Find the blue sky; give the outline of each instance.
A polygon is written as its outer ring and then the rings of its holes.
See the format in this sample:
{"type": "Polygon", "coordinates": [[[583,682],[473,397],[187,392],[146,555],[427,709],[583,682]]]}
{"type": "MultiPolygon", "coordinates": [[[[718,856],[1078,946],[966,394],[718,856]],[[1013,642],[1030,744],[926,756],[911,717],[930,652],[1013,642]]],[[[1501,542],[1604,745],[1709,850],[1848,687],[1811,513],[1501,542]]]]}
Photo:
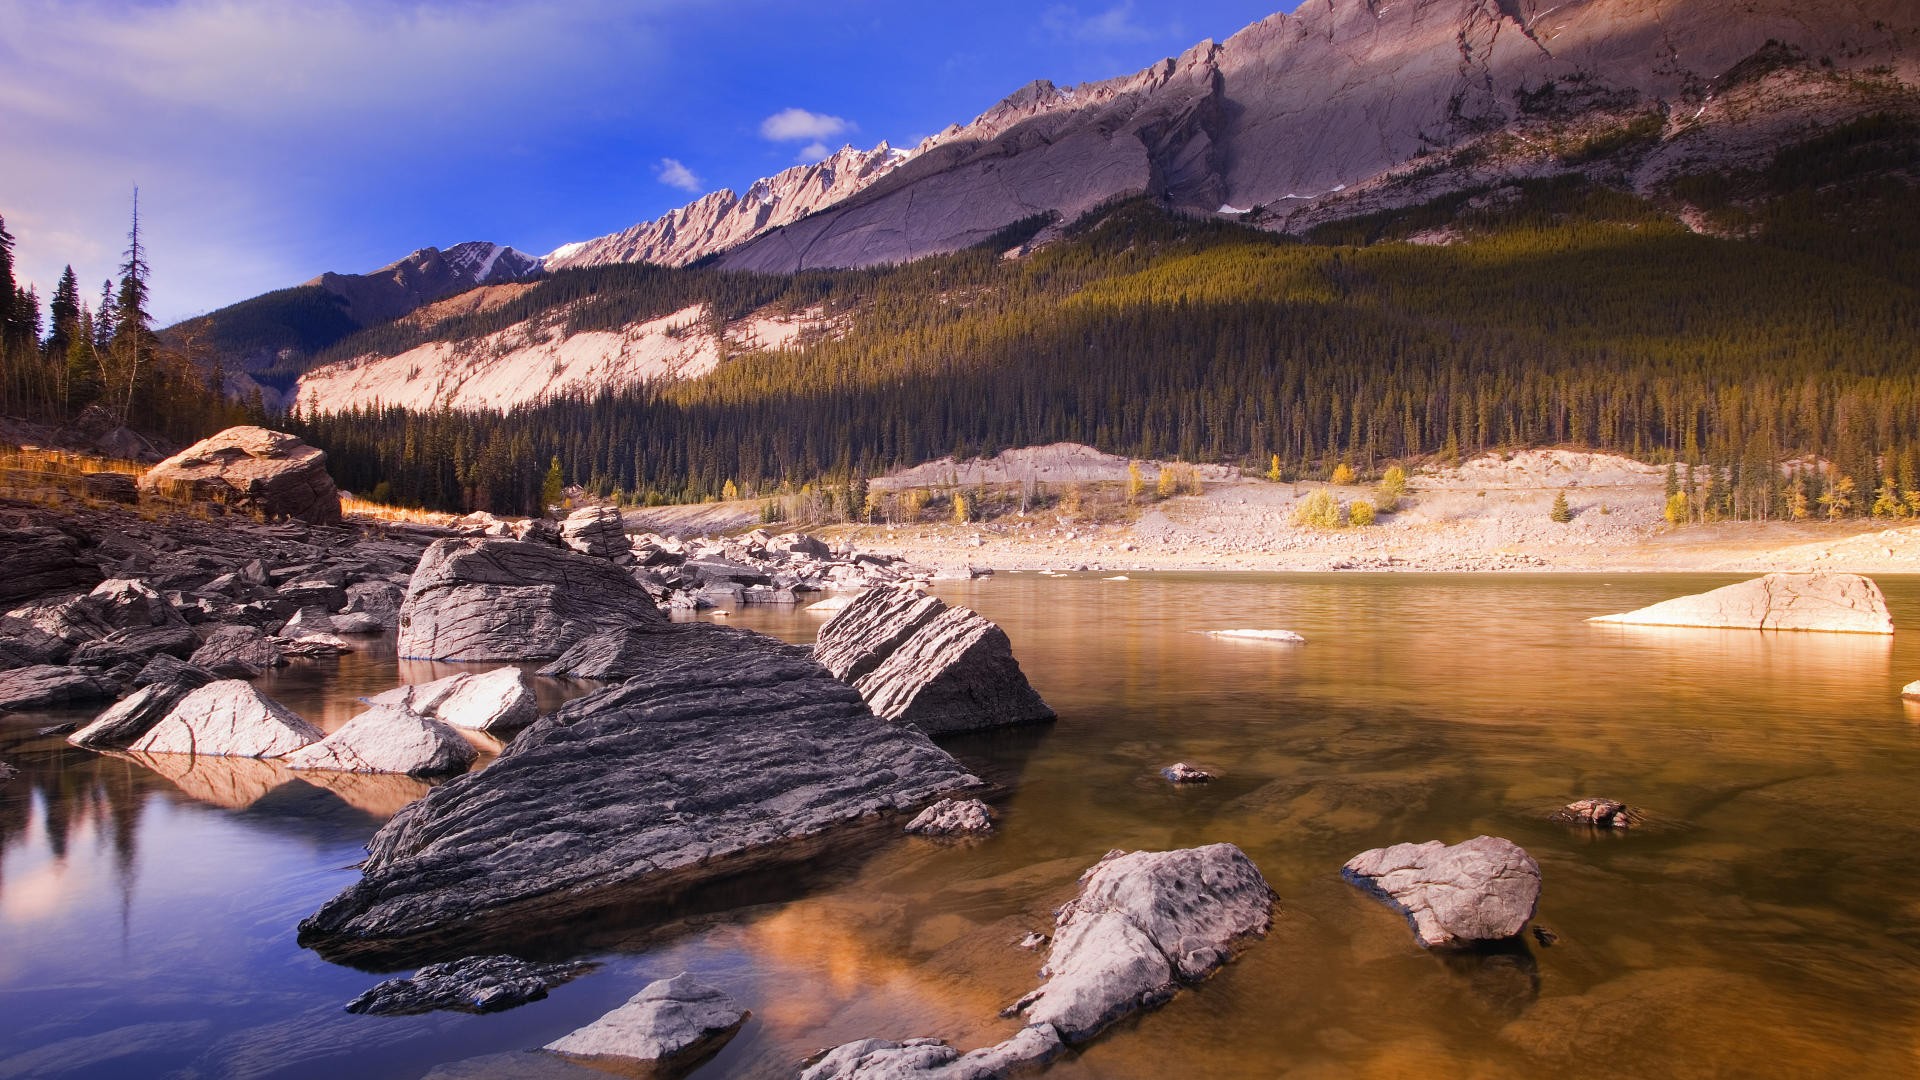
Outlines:
{"type": "Polygon", "coordinates": [[[1035,77],[1071,84],[1132,72],[1207,37],[1220,39],[1277,9],[1273,0],[1189,0],[1176,6],[1125,0],[929,5],[857,0],[836,3],[470,0],[466,2],[163,0],[98,4],[87,0],[0,0],[0,214],[15,237],[18,274],[45,293],[69,261],[92,297],[123,251],[132,185],[139,184],[156,314],[164,323],[332,270],[367,271],[423,246],[492,239],[537,254],[647,219],[710,190],[744,185],[842,143],[907,145],[953,122],[964,122],[1035,77]]]}

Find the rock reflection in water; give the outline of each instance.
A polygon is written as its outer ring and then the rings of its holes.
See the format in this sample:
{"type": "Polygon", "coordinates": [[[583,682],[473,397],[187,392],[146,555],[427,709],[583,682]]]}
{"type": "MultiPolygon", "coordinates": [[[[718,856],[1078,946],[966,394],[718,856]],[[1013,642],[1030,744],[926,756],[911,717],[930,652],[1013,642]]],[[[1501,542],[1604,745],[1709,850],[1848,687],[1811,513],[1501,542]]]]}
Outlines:
{"type": "Polygon", "coordinates": [[[153,754],[125,752],[126,759],[165,779],[191,800],[234,811],[253,806],[273,790],[294,780],[296,775],[279,761],[243,757],[181,754],[153,754]]]}

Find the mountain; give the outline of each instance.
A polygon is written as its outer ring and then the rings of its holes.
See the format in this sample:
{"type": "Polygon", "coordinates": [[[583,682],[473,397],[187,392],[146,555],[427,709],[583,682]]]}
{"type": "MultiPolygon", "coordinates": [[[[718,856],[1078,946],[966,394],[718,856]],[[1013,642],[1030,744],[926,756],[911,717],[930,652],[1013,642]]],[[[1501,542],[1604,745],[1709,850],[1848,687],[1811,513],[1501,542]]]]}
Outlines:
{"type": "Polygon", "coordinates": [[[792,223],[816,211],[849,198],[897,168],[911,156],[884,143],[864,152],[849,146],[816,163],[797,166],[754,182],[742,196],[729,189],[710,193],[653,221],[643,222],[619,233],[564,245],[544,257],[545,266],[554,270],[622,262],[644,262],[677,267],[729,249],[769,230],[792,223]]]}
{"type": "Polygon", "coordinates": [[[281,395],[306,368],[307,359],[364,328],[395,319],[433,301],[479,286],[523,280],[541,273],[540,258],[489,242],[466,242],[443,250],[429,246],[367,274],[325,273],[300,286],[270,292],[180,323],[163,333],[208,360],[217,360],[228,373],[229,389],[243,397],[257,389],[270,406],[281,404],[281,395]]]}

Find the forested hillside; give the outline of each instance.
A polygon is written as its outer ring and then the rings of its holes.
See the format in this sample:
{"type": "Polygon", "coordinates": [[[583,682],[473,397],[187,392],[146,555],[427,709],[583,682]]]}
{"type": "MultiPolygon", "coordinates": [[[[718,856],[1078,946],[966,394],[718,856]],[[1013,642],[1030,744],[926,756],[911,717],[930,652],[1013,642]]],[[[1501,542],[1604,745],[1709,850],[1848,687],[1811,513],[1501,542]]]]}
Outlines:
{"type": "MultiPolygon", "coordinates": [[[[1330,228],[1301,241],[1215,221],[1189,221],[1138,200],[1090,214],[1062,240],[1016,260],[1001,257],[1018,236],[896,268],[780,277],[626,266],[556,273],[502,309],[468,317],[462,335],[560,304],[585,326],[649,317],[702,298],[724,313],[765,305],[825,306],[846,329],[796,352],[741,356],[701,379],[497,413],[419,415],[374,409],[296,418],[295,428],[329,451],[344,486],[439,508],[533,509],[548,460],[558,455],[570,480],[637,499],[690,500],[812,482],[836,483],[949,454],[1073,439],[1121,454],[1266,465],[1273,454],[1294,474],[1523,445],[1574,444],[1701,466],[1716,512],[1766,517],[1790,510],[1780,462],[1829,459],[1808,481],[1818,497],[1848,480],[1850,510],[1867,510],[1875,491],[1920,488],[1920,212],[1914,207],[1915,135],[1909,122],[1874,117],[1782,153],[1771,168],[1692,181],[1685,212],[1710,217],[1707,236],[1676,223],[1674,194],[1646,199],[1573,178],[1512,184],[1330,228]],[[1440,229],[1448,244],[1399,242],[1440,229]]],[[[339,355],[402,349],[418,335],[453,332],[396,323],[335,347],[339,355]]]]}

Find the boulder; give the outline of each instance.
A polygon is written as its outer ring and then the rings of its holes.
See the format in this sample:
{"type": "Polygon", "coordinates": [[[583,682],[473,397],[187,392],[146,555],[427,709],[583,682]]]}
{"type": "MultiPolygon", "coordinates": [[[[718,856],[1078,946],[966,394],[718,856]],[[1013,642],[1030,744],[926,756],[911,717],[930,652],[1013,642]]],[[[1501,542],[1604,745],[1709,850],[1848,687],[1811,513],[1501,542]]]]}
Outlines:
{"type": "Polygon", "coordinates": [[[0,604],[11,604],[53,593],[70,592],[87,589],[101,581],[103,576],[97,564],[84,556],[82,540],[67,532],[52,528],[30,526],[19,528],[0,528],[0,547],[7,555],[7,574],[0,577],[0,604]]]}
{"type": "Polygon", "coordinates": [[[260,693],[243,680],[221,680],[191,691],[129,749],[137,753],[277,758],[324,738],[322,731],[260,693]]]}
{"type": "Polygon", "coordinates": [[[577,509],[559,524],[561,539],[567,547],[583,555],[625,563],[633,562],[632,546],[625,533],[621,514],[617,508],[608,505],[577,509]]]}
{"type": "Polygon", "coordinates": [[[120,694],[121,684],[112,674],[98,669],[43,665],[34,665],[0,673],[0,712],[46,709],[111,700],[120,694]]]}
{"type": "Polygon", "coordinates": [[[1915,700],[1920,700],[1920,681],[1916,681],[1908,684],[1903,688],[1902,693],[1903,698],[1915,700]]]}
{"type": "Polygon", "coordinates": [[[348,1013],[389,1016],[413,1015],[442,1010],[476,1013],[499,1012],[548,997],[549,990],[591,969],[589,965],[568,963],[534,963],[507,955],[469,957],[422,967],[413,976],[382,981],[344,1006],[348,1013]]]}
{"type": "Polygon", "coordinates": [[[447,725],[400,707],[382,705],[355,716],[331,735],[285,754],[282,760],[290,768],[362,773],[389,773],[423,777],[447,776],[467,771],[477,756],[473,746],[447,725]]]}
{"type": "Polygon", "coordinates": [[[1586,798],[1571,803],[1553,813],[1550,819],[1557,822],[1603,828],[1627,829],[1639,824],[1642,818],[1638,812],[1624,804],[1613,800],[1601,798],[1586,798]]]}
{"type": "Polygon", "coordinates": [[[367,699],[368,703],[377,706],[396,706],[456,727],[482,731],[508,730],[523,727],[538,718],[537,700],[523,673],[515,667],[504,667],[479,675],[457,674],[427,683],[400,687],[367,699]]]}
{"type": "Polygon", "coordinates": [[[364,615],[376,619],[385,628],[397,628],[400,609],[405,599],[405,589],[391,581],[362,581],[345,586],[346,604],[340,615],[364,615]]]}
{"type": "Polygon", "coordinates": [[[404,955],[426,935],[491,941],[510,931],[532,932],[570,914],[624,904],[732,871],[808,858],[841,826],[907,810],[980,782],[920,733],[877,720],[853,690],[828,676],[802,648],[732,628],[691,624],[662,631],[649,669],[627,682],[574,701],[521,732],[487,769],[456,778],[400,812],[371,840],[361,879],[301,924],[301,940],[328,955],[404,955]]]}
{"type": "Polygon", "coordinates": [[[948,798],[940,800],[925,809],[904,828],[908,834],[935,836],[981,835],[993,832],[993,813],[986,804],[976,799],[960,800],[948,798]]]}
{"type": "Polygon", "coordinates": [[[774,537],[766,543],[768,550],[775,551],[817,560],[825,560],[831,557],[831,550],[826,543],[810,535],[798,533],[789,533],[774,537]]]}
{"type": "Polygon", "coordinates": [[[1451,847],[1439,841],[1406,843],[1365,851],[1345,864],[1343,875],[1351,882],[1365,888],[1405,915],[1421,945],[1428,948],[1502,940],[1518,936],[1535,913],[1541,886],[1539,866],[1523,849],[1507,840],[1483,835],[1451,847]]]}
{"type": "Polygon", "coordinates": [[[286,663],[284,654],[261,629],[246,625],[229,625],[221,627],[210,634],[202,646],[189,657],[189,662],[226,678],[251,678],[286,663]]]}
{"type": "Polygon", "coordinates": [[[990,1080],[1041,1066],[1059,1056],[1066,1049],[1052,1025],[1032,1025],[999,1044],[964,1053],[939,1039],[925,1038],[897,1042],[875,1039],[861,1040],[832,1048],[802,1072],[800,1080],[990,1080]]]}
{"type": "Polygon", "coordinates": [[[748,1015],[724,991],[699,983],[684,972],[672,978],[651,983],[624,1004],[590,1024],[546,1045],[544,1049],[577,1057],[618,1058],[651,1062],[669,1062],[694,1057],[721,1044],[737,1031],[748,1015]]]}
{"type": "Polygon", "coordinates": [[[1175,784],[1193,784],[1210,782],[1216,778],[1214,774],[1185,762],[1177,762],[1162,769],[1161,773],[1164,778],[1175,784]]]}
{"type": "Polygon", "coordinates": [[[328,621],[334,633],[357,636],[381,634],[388,626],[379,617],[366,613],[355,612],[338,614],[330,617],[328,621]]]}
{"type": "Polygon", "coordinates": [[[235,508],[270,521],[292,518],[312,524],[337,523],[341,518],[340,497],[326,467],[326,454],[294,436],[258,427],[244,426],[224,430],[151,467],[139,480],[141,493],[178,501],[207,502],[235,508]]]}
{"type": "Polygon", "coordinates": [[[75,666],[110,667],[129,662],[143,665],[154,656],[163,654],[184,660],[194,654],[203,643],[190,626],[183,623],[119,630],[99,639],[83,643],[73,650],[67,662],[75,666]]]}
{"type": "Polygon", "coordinates": [[[137,741],[169,714],[180,701],[193,691],[217,681],[216,674],[161,654],[145,667],[135,681],[138,689],[102,713],[93,721],[67,738],[72,745],[95,750],[124,748],[137,741]]]}
{"type": "Polygon", "coordinates": [[[819,629],[814,648],[816,657],[836,678],[852,682],[870,673],[921,628],[947,609],[937,597],[908,588],[875,588],[861,594],[819,629]]]}
{"type": "Polygon", "coordinates": [[[439,540],[429,547],[412,577],[400,618],[398,649],[403,657],[424,659],[491,660],[552,659],[591,634],[627,628],[659,627],[666,621],[645,589],[623,570],[607,561],[524,541],[484,538],[439,540]]]}
{"type": "Polygon", "coordinates": [[[305,610],[315,610],[322,616],[343,610],[348,600],[343,586],[324,580],[305,579],[284,582],[275,590],[275,597],[286,606],[282,609],[305,610]]]}
{"type": "Polygon", "coordinates": [[[1011,645],[1001,628],[967,608],[949,608],[923,626],[870,673],[853,683],[877,715],[890,721],[913,724],[929,734],[943,734],[1054,719],[1055,714],[1031,687],[1012,653],[1011,645]]]}
{"type": "Polygon", "coordinates": [[[1665,601],[1627,613],[1593,617],[1588,622],[1620,624],[1775,630],[1892,634],[1895,629],[1883,594],[1870,578],[1844,573],[1773,574],[1702,593],[1665,601]]]}
{"type": "Polygon", "coordinates": [[[72,648],[67,642],[42,630],[29,621],[9,616],[0,616],[0,670],[9,670],[22,667],[60,664],[71,654],[72,648]]]}

